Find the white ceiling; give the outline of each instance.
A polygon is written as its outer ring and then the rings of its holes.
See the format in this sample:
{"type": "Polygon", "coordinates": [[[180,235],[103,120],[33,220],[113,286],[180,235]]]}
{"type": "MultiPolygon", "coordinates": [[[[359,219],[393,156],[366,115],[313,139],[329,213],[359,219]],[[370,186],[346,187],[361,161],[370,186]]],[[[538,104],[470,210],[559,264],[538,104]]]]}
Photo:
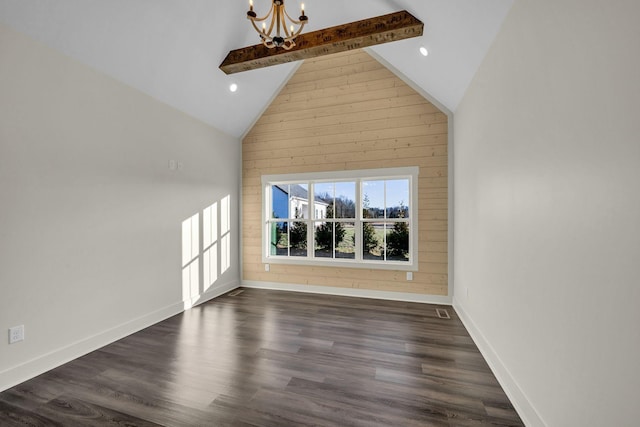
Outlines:
{"type": "MultiPolygon", "coordinates": [[[[258,43],[257,36],[245,17],[249,1],[191,0],[0,0],[0,22],[32,37],[110,76],[211,125],[233,136],[241,136],[250,128],[294,69],[295,64],[286,64],[227,76],[217,68],[230,50],[258,43]],[[227,88],[234,81],[240,86],[233,95],[227,88]]],[[[406,9],[425,23],[424,36],[378,46],[371,49],[452,112],[455,110],[514,0],[288,0],[288,10],[295,11],[303,1],[309,20],[306,32],[406,9]],[[418,51],[420,46],[428,47],[429,57],[422,57],[418,51]]],[[[267,10],[270,0],[254,0],[255,8],[259,15],[267,10]]]]}

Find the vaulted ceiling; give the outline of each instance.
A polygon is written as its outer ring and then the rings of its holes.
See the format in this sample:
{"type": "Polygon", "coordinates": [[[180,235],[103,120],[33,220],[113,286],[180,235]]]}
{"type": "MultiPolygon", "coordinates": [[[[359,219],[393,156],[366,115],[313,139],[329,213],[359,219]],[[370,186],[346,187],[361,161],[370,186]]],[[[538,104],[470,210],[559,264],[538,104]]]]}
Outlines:
{"type": "MultiPolygon", "coordinates": [[[[285,64],[227,76],[217,68],[230,50],[258,43],[257,36],[245,17],[249,1],[189,0],[0,0],[0,22],[74,58],[87,65],[234,136],[241,136],[250,128],[296,67],[295,63],[285,64]],[[229,85],[235,82],[240,87],[236,93],[229,92],[229,85]]],[[[372,51],[450,111],[455,110],[514,0],[287,0],[287,8],[295,12],[303,1],[310,20],[304,31],[311,31],[402,10],[408,11],[425,23],[424,36],[373,47],[372,51]],[[426,58],[419,54],[420,46],[425,46],[430,53],[426,58]]],[[[272,0],[254,0],[255,8],[259,15],[265,13],[272,0]]]]}

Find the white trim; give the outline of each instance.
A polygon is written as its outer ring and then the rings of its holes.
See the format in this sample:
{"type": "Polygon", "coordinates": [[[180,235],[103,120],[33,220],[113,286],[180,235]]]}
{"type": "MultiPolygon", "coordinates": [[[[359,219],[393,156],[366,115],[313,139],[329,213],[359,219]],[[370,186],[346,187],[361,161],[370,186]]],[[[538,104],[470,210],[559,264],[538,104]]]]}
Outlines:
{"type": "Polygon", "coordinates": [[[237,242],[238,268],[239,272],[238,275],[241,282],[244,275],[243,267],[244,263],[244,238],[243,240],[244,232],[244,210],[242,201],[244,200],[244,196],[243,192],[244,188],[243,179],[243,170],[242,163],[243,163],[242,148],[243,142],[241,138],[238,145],[239,155],[239,167],[237,168],[238,180],[238,198],[236,204],[238,222],[237,225],[237,229],[239,230],[236,241],[237,242]]]}
{"type": "Polygon", "coordinates": [[[281,283],[254,281],[242,281],[242,287],[260,289],[299,292],[306,293],[343,296],[374,299],[432,304],[447,305],[452,305],[452,298],[448,296],[441,296],[387,291],[381,291],[353,288],[346,288],[322,286],[281,283]]]}
{"type": "MultiPolygon", "coordinates": [[[[418,212],[419,200],[418,187],[419,167],[415,166],[404,167],[346,170],[337,171],[265,175],[261,176],[262,191],[261,230],[262,240],[261,245],[262,263],[355,268],[403,271],[418,271],[419,265],[419,221],[418,212]],[[313,253],[298,257],[286,256],[274,256],[270,254],[270,241],[271,225],[267,226],[268,222],[288,222],[302,219],[290,218],[280,218],[276,221],[270,216],[273,203],[271,189],[273,185],[300,184],[307,182],[308,186],[307,190],[309,199],[308,206],[308,218],[304,220],[309,231],[315,219],[311,211],[312,200],[315,183],[324,182],[356,182],[356,190],[355,195],[357,210],[355,218],[347,218],[326,220],[332,222],[353,222],[356,227],[356,250],[355,259],[345,259],[316,257],[313,253]],[[406,179],[410,182],[409,219],[405,221],[410,224],[409,243],[409,261],[405,262],[364,260],[361,251],[361,240],[359,230],[363,222],[374,222],[362,219],[361,181],[370,180],[391,180],[393,179],[406,179]]],[[[312,232],[308,232],[307,248],[313,248],[312,232]]],[[[375,222],[392,222],[392,218],[376,219],[375,222]]]]}
{"type": "Polygon", "coordinates": [[[454,223],[454,199],[455,195],[454,180],[455,173],[454,168],[454,125],[454,114],[444,104],[427,92],[393,65],[382,57],[372,47],[367,47],[362,49],[384,66],[406,84],[431,103],[447,116],[448,120],[448,225],[448,295],[453,297],[455,288],[454,273],[454,234],[455,230],[454,223]]]}
{"type": "Polygon", "coordinates": [[[88,353],[161,321],[166,319],[183,311],[183,303],[179,302],[131,320],[89,337],[80,340],[12,367],[0,373],[0,390],[5,390],[88,353]]]}
{"type": "Polygon", "coordinates": [[[323,172],[315,172],[288,174],[282,174],[262,175],[262,182],[263,186],[270,182],[287,183],[294,184],[304,180],[317,181],[325,180],[333,182],[347,181],[356,178],[381,178],[400,176],[419,176],[419,167],[413,166],[409,167],[385,168],[350,170],[343,170],[323,172]]]}
{"type": "Polygon", "coordinates": [[[457,299],[453,299],[453,307],[456,312],[496,378],[526,426],[533,427],[546,427],[547,425],[515,380],[496,352],[477,326],[464,310],[457,299]]]}
{"type": "Polygon", "coordinates": [[[202,294],[195,297],[191,297],[183,300],[184,309],[186,310],[211,300],[228,292],[239,287],[240,285],[240,280],[234,280],[229,282],[208,290],[202,294]]]}
{"type": "MultiPolygon", "coordinates": [[[[138,317],[109,329],[52,351],[0,372],[0,392],[8,389],[48,371],[114,342],[125,337],[183,312],[186,301],[182,301],[138,317]]],[[[234,281],[212,289],[201,295],[193,304],[200,304],[238,287],[240,281],[234,281]]]]}
{"type": "Polygon", "coordinates": [[[350,259],[330,258],[314,257],[270,256],[262,259],[263,264],[272,264],[295,265],[323,267],[344,268],[352,268],[378,270],[409,271],[418,271],[419,267],[417,262],[413,263],[401,261],[384,261],[364,260],[350,259]]]}
{"type": "Polygon", "coordinates": [[[454,213],[455,191],[454,148],[454,117],[452,113],[447,113],[448,119],[448,179],[448,259],[448,295],[452,297],[455,295],[454,266],[455,261],[454,258],[455,232],[454,221],[455,217],[454,213]]]}

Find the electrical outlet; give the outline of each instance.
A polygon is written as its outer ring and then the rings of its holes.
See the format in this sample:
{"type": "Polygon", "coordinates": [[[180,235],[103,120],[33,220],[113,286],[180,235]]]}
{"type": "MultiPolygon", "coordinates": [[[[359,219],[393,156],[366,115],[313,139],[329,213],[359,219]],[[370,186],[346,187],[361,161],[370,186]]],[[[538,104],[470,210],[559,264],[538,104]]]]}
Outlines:
{"type": "Polygon", "coordinates": [[[13,344],[24,340],[24,325],[20,325],[15,327],[9,328],[9,344],[13,344]]]}
{"type": "Polygon", "coordinates": [[[269,272],[270,270],[270,266],[269,264],[265,264],[264,266],[265,270],[265,272],[269,272]]]}
{"type": "Polygon", "coordinates": [[[413,272],[407,272],[406,275],[406,280],[408,281],[412,281],[413,279],[413,272]]]}

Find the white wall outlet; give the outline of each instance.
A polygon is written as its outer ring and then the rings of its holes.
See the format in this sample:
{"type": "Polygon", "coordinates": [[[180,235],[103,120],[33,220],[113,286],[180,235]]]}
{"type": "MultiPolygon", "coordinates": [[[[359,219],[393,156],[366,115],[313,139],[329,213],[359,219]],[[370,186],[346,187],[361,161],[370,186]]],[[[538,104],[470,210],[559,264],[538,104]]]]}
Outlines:
{"type": "Polygon", "coordinates": [[[269,272],[270,270],[270,264],[266,264],[264,265],[265,271],[265,272],[269,272]]]}
{"type": "Polygon", "coordinates": [[[406,280],[408,281],[412,281],[413,279],[413,272],[407,272],[406,275],[406,280]]]}
{"type": "Polygon", "coordinates": [[[13,344],[24,340],[24,325],[20,325],[15,327],[9,328],[9,344],[13,344]]]}
{"type": "Polygon", "coordinates": [[[169,170],[176,170],[177,168],[177,161],[175,160],[169,160],[168,164],[169,170]]]}
{"type": "Polygon", "coordinates": [[[183,162],[181,161],[177,161],[177,169],[179,170],[183,170],[184,166],[183,162]]]}

